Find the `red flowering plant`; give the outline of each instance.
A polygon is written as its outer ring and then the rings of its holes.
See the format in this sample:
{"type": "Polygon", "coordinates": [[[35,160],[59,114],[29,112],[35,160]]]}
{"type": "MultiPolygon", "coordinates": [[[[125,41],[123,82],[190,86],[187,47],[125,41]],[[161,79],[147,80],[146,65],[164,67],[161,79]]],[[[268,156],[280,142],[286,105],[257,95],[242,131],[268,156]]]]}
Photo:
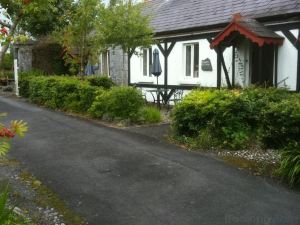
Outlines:
{"type": "MultiPolygon", "coordinates": [[[[0,123],[0,156],[3,156],[9,151],[10,147],[10,143],[11,139],[15,137],[17,135],[20,137],[24,137],[24,136],[28,129],[27,124],[27,123],[21,120],[20,121],[14,120],[12,121],[11,121],[9,126],[5,126],[4,124],[0,123]]],[[[5,114],[0,114],[0,118],[1,117],[5,116],[5,114]]]]}

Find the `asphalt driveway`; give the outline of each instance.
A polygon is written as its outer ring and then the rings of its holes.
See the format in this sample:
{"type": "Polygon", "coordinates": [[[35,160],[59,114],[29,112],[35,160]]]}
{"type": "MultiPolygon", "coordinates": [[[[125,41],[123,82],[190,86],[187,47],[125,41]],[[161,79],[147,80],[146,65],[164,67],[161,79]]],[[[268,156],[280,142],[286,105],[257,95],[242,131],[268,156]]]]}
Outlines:
{"type": "Polygon", "coordinates": [[[6,112],[10,115],[4,120],[15,119],[22,119],[28,122],[30,129],[25,139],[16,141],[10,156],[20,160],[27,169],[66,200],[71,208],[83,215],[90,224],[99,225],[240,225],[300,225],[300,194],[278,184],[267,178],[256,177],[201,154],[186,152],[172,145],[163,142],[155,138],[129,131],[105,127],[100,125],[41,108],[16,100],[0,97],[0,112],[6,112]]]}

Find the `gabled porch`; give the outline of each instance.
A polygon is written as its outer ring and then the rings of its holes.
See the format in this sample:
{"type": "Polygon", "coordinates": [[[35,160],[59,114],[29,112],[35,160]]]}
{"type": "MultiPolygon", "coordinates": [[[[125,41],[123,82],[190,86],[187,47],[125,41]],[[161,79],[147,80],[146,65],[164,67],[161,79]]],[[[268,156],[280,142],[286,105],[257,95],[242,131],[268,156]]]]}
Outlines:
{"type": "Polygon", "coordinates": [[[255,85],[266,86],[277,86],[278,81],[277,76],[278,50],[278,46],[283,45],[284,38],[280,36],[254,19],[243,17],[239,14],[235,14],[231,23],[211,41],[210,47],[216,50],[218,56],[217,71],[218,87],[221,86],[220,80],[221,76],[221,64],[224,70],[228,87],[231,87],[235,85],[235,74],[239,74],[240,76],[244,76],[244,82],[243,86],[255,85]],[[223,62],[223,51],[229,47],[233,47],[233,68],[240,71],[233,71],[232,83],[230,82],[229,75],[223,62]],[[239,57],[243,58],[244,64],[240,63],[239,67],[235,65],[236,59],[239,57]]]}

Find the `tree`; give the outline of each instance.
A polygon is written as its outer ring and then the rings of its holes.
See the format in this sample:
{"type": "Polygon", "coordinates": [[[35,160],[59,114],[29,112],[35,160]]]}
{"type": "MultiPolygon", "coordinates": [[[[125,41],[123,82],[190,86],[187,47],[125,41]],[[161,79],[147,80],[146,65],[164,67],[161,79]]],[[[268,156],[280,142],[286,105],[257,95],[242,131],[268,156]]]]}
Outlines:
{"type": "Polygon", "coordinates": [[[150,16],[144,15],[142,10],[143,10],[144,3],[136,3],[130,0],[111,0],[109,5],[102,13],[101,18],[101,22],[99,25],[99,30],[104,39],[102,43],[105,43],[107,47],[121,46],[124,52],[132,54],[135,50],[136,47],[147,47],[153,43],[153,30],[150,25],[150,16]]]}
{"type": "Polygon", "coordinates": [[[59,18],[67,8],[71,7],[72,0],[28,0],[0,0],[0,8],[2,16],[0,20],[0,24],[4,30],[1,32],[2,50],[0,56],[0,65],[2,64],[3,58],[9,47],[12,42],[17,40],[24,39],[25,35],[35,36],[46,35],[50,33],[54,30],[56,26],[62,26],[61,22],[62,22],[59,18]]]}
{"type": "Polygon", "coordinates": [[[80,0],[74,3],[74,11],[65,17],[64,20],[68,21],[68,25],[61,29],[56,32],[55,35],[66,50],[65,58],[69,64],[79,64],[79,71],[81,75],[83,75],[85,66],[87,65],[88,61],[93,55],[97,55],[102,45],[101,42],[102,39],[98,36],[100,34],[96,32],[96,25],[100,18],[100,14],[104,6],[100,0],[80,0]]]}

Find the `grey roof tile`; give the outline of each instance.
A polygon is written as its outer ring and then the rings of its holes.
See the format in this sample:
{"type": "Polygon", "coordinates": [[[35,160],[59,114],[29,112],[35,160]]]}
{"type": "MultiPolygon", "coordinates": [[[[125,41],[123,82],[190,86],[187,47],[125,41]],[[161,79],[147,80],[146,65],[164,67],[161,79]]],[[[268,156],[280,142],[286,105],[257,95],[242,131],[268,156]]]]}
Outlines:
{"type": "Polygon", "coordinates": [[[230,22],[233,14],[240,13],[244,16],[257,19],[270,16],[293,13],[300,13],[300,0],[149,0],[145,8],[145,13],[151,15],[152,19],[151,23],[156,33],[173,31],[185,29],[202,27],[221,24],[230,22]]]}

